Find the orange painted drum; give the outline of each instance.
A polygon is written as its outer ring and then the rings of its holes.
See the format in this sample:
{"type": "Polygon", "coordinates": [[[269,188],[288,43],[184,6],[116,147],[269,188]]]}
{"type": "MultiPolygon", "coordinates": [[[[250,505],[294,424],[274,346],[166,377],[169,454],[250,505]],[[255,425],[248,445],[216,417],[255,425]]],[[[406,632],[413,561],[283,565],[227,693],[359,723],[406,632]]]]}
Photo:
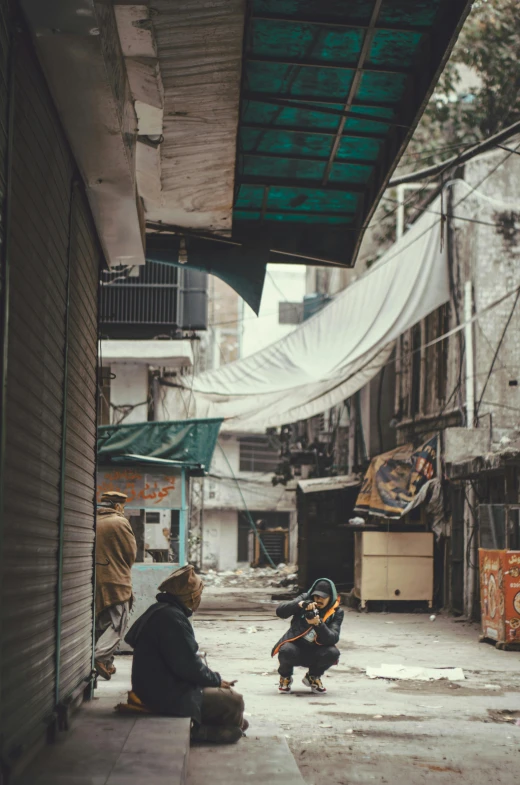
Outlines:
{"type": "Polygon", "coordinates": [[[520,643],[520,551],[479,549],[482,633],[485,638],[501,643],[520,643]]]}

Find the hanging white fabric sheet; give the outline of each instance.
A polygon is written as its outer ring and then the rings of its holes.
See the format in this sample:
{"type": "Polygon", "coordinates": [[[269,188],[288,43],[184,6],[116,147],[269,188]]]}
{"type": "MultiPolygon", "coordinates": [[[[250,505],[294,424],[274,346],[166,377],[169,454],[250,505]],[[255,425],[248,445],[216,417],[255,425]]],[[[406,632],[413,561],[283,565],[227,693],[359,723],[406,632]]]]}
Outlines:
{"type": "MultiPolygon", "coordinates": [[[[328,305],[281,340],[248,357],[197,376],[193,380],[188,376],[181,378],[182,389],[167,388],[165,406],[172,416],[204,418],[222,417],[225,421],[221,430],[253,433],[314,416],[347,399],[373,378],[390,357],[397,337],[449,299],[446,243],[441,244],[441,222],[439,216],[425,213],[401,239],[364,275],[342,292],[328,305]]],[[[440,198],[429,209],[440,211],[440,198]]]]}

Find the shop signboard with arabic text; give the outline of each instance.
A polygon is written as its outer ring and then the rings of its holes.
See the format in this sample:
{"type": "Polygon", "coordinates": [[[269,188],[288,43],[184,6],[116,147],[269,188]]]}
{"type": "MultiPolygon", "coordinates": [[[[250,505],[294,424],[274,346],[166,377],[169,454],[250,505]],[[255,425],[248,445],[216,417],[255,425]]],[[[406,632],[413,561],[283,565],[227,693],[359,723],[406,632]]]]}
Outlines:
{"type": "Polygon", "coordinates": [[[119,467],[120,468],[107,467],[98,469],[96,498],[99,503],[104,492],[119,491],[125,493],[128,498],[126,504],[126,508],[149,509],[182,509],[182,486],[181,471],[169,469],[167,474],[158,470],[146,471],[141,468],[119,467]]]}

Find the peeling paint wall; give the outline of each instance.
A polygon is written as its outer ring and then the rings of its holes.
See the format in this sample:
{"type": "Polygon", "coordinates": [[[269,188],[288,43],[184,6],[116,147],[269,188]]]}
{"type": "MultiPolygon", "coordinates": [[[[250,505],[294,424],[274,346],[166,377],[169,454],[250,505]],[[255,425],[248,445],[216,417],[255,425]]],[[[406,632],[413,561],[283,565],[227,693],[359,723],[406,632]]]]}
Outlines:
{"type": "MultiPolygon", "coordinates": [[[[400,420],[398,428],[400,443],[443,427],[466,424],[466,387],[463,331],[436,345],[412,355],[413,347],[423,345],[464,321],[464,283],[471,280],[473,287],[473,312],[480,312],[520,286],[520,158],[499,149],[466,164],[463,181],[457,180],[449,187],[451,205],[450,234],[445,237],[451,248],[452,300],[449,307],[440,309],[402,337],[395,406],[400,420]]],[[[488,430],[494,444],[504,436],[512,437],[520,426],[520,304],[513,310],[515,294],[485,313],[473,325],[475,368],[474,386],[477,415],[475,425],[488,430]],[[492,370],[493,358],[504,332],[504,336],[492,370]]]]}

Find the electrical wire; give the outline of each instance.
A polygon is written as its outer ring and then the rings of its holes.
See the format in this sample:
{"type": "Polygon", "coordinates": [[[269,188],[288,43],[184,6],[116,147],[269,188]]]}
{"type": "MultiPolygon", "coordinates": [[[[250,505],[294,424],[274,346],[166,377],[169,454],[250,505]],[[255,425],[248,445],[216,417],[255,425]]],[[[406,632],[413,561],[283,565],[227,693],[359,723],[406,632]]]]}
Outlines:
{"type": "Polygon", "coordinates": [[[474,537],[478,528],[478,524],[476,514],[474,509],[468,497],[466,490],[465,483],[463,489],[464,495],[470,511],[473,520],[473,524],[471,527],[471,532],[466,547],[466,565],[472,569],[476,569],[477,565],[472,562],[470,556],[471,550],[471,545],[474,537]]]}
{"type": "MultiPolygon", "coordinates": [[[[504,404],[497,402],[493,402],[485,400],[482,400],[481,403],[491,406],[517,412],[520,412],[520,407],[515,407],[510,405],[504,404]]],[[[491,413],[486,413],[484,416],[491,413]]]]}
{"type": "MultiPolygon", "coordinates": [[[[487,344],[492,353],[495,349],[479,322],[478,326],[480,335],[481,335],[487,344]]],[[[500,360],[500,364],[497,370],[502,370],[507,372],[513,376],[516,374],[516,370],[514,370],[506,365],[500,360]]]]}
{"type": "MultiPolygon", "coordinates": [[[[520,149],[520,142],[513,151],[513,148],[474,186],[470,186],[470,190],[452,207],[455,209],[463,202],[475,191],[510,158],[513,153],[520,149]]],[[[378,269],[389,262],[405,250],[411,247],[423,237],[432,227],[428,226],[425,230],[418,235],[406,245],[399,249],[379,263],[377,266],[371,268],[365,275],[369,275],[371,270],[378,269]]],[[[412,198],[424,192],[430,183],[426,183],[423,188],[418,191],[413,191],[412,198]]],[[[394,213],[399,209],[398,205],[386,215],[390,215],[394,213]]],[[[403,206],[406,206],[410,200],[403,200],[403,206]]],[[[355,281],[352,285],[355,285],[355,281]]]]}
{"type": "Polygon", "coordinates": [[[514,302],[495,351],[491,365],[479,400],[475,412],[475,417],[478,417],[478,414],[482,400],[484,395],[498,355],[508,328],[511,321],[519,299],[520,297],[520,287],[517,291],[517,295],[514,302]]]}
{"type": "Polygon", "coordinates": [[[264,553],[268,562],[273,569],[277,569],[261,538],[247,506],[239,481],[235,474],[225,451],[218,440],[217,444],[220,449],[228,467],[235,481],[237,489],[238,490],[251,528],[258,542],[261,549],[264,553]]]}
{"type": "Polygon", "coordinates": [[[282,298],[283,301],[288,302],[290,301],[288,299],[277,283],[274,278],[272,274],[269,270],[266,269],[266,272],[272,283],[275,288],[278,292],[282,298]]]}
{"type": "MultiPolygon", "coordinates": [[[[494,227],[500,226],[500,223],[494,222],[484,221],[467,217],[455,215],[449,215],[453,219],[476,224],[494,227]]],[[[420,214],[426,213],[443,217],[445,217],[445,214],[439,211],[428,209],[430,208],[424,208],[420,210],[420,214]]],[[[399,204],[398,200],[390,197],[383,196],[382,199],[396,204],[399,204]]]]}
{"type": "Polygon", "coordinates": [[[117,404],[109,403],[110,407],[116,412],[124,412],[123,416],[114,425],[119,425],[137,408],[143,406],[149,406],[151,400],[148,396],[147,400],[134,404],[117,404]]]}
{"type": "Polygon", "coordinates": [[[445,161],[422,170],[408,174],[396,177],[389,182],[389,187],[415,182],[423,179],[429,177],[437,176],[444,173],[447,168],[452,168],[462,164],[498,145],[500,141],[505,141],[520,132],[520,121],[518,121],[483,141],[476,144],[470,149],[445,161]]]}

